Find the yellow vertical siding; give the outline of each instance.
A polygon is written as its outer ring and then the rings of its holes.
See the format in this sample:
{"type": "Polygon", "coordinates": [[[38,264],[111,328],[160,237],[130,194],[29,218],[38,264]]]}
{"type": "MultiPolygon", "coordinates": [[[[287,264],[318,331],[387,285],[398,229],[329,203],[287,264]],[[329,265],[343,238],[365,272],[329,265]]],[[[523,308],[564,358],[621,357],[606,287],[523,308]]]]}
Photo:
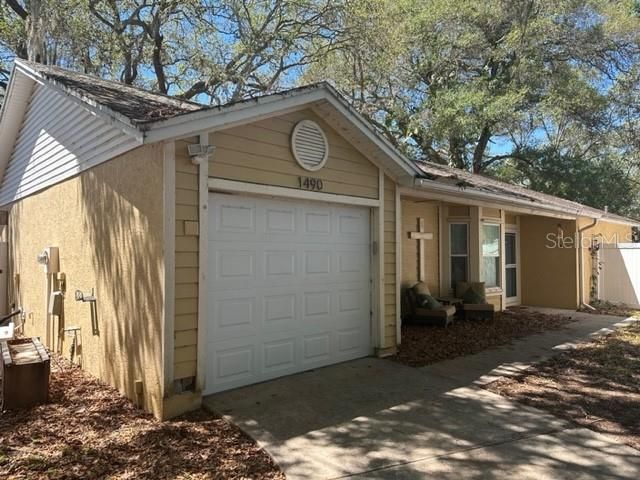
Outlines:
{"type": "Polygon", "coordinates": [[[189,233],[186,222],[199,222],[198,195],[198,166],[191,164],[186,145],[197,142],[195,138],[176,142],[175,157],[176,181],[176,188],[175,195],[176,199],[175,214],[176,221],[175,266],[175,292],[174,349],[174,379],[195,377],[197,368],[197,333],[199,258],[198,235],[189,233]]]}
{"type": "Polygon", "coordinates": [[[311,110],[304,110],[218,132],[211,136],[210,143],[216,146],[215,158],[210,162],[209,177],[299,189],[299,177],[313,177],[323,180],[323,193],[338,194],[378,199],[378,169],[365,157],[311,110]],[[296,123],[304,119],[316,121],[326,134],[329,145],[329,157],[324,167],[316,172],[309,172],[300,167],[291,154],[290,136],[296,123]]]}
{"type": "Polygon", "coordinates": [[[396,307],[396,216],[396,186],[391,178],[384,176],[384,259],[385,299],[384,303],[385,307],[384,315],[385,329],[385,347],[394,347],[396,344],[396,324],[397,320],[396,307]]]}

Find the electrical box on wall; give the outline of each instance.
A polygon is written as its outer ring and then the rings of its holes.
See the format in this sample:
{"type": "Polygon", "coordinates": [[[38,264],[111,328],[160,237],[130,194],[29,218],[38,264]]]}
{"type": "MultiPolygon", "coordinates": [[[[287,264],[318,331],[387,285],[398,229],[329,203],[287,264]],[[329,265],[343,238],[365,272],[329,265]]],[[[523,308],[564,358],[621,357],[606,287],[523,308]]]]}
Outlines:
{"type": "Polygon", "coordinates": [[[43,265],[45,273],[49,274],[58,273],[59,271],[59,252],[58,247],[47,247],[38,255],[37,260],[39,264],[43,265]]]}
{"type": "Polygon", "coordinates": [[[49,304],[49,314],[58,316],[59,318],[62,314],[63,308],[63,299],[64,297],[62,292],[58,291],[55,291],[51,293],[49,304]]]}

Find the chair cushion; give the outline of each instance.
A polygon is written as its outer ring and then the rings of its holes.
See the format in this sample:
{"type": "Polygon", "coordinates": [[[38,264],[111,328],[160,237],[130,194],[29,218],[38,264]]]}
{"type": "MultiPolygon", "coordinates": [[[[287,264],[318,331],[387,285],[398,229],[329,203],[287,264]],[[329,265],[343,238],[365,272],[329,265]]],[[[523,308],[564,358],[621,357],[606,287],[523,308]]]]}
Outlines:
{"type": "Polygon", "coordinates": [[[418,294],[417,297],[418,301],[417,302],[419,307],[428,309],[433,310],[442,308],[442,304],[432,296],[428,294],[418,294]]]}
{"type": "MultiPolygon", "coordinates": [[[[466,285],[467,289],[461,293],[461,297],[464,303],[479,304],[486,304],[486,291],[484,282],[460,282],[459,285],[461,288],[466,285]]],[[[458,284],[456,290],[458,290],[458,284]]]]}
{"type": "Polygon", "coordinates": [[[429,289],[427,284],[424,282],[417,282],[412,288],[416,295],[417,296],[423,295],[427,295],[431,296],[431,293],[429,289]]]}
{"type": "Polygon", "coordinates": [[[464,294],[462,298],[463,299],[463,303],[468,304],[486,304],[486,299],[484,298],[477,292],[472,288],[469,288],[464,294]]]}
{"type": "Polygon", "coordinates": [[[484,300],[486,303],[486,293],[485,282],[471,282],[470,284],[470,288],[471,288],[481,296],[484,300]]]}
{"type": "Polygon", "coordinates": [[[458,298],[462,298],[469,288],[470,285],[469,282],[457,282],[455,286],[455,296],[458,298]]]}

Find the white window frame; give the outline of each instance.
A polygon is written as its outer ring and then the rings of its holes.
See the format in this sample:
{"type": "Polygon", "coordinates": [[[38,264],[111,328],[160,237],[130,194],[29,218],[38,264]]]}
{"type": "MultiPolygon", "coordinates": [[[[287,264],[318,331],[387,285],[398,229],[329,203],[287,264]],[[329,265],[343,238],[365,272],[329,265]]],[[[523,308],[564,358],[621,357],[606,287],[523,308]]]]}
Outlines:
{"type": "Polygon", "coordinates": [[[503,276],[502,271],[504,267],[504,248],[502,239],[504,232],[501,223],[497,222],[482,222],[480,228],[480,255],[481,277],[482,281],[485,282],[486,288],[490,291],[501,292],[503,287],[503,276]],[[498,265],[496,273],[496,280],[497,284],[489,286],[486,283],[484,268],[484,260],[485,256],[483,252],[484,232],[484,226],[493,226],[498,228],[498,246],[499,250],[498,255],[498,265]]]}
{"type": "Polygon", "coordinates": [[[455,292],[455,285],[452,285],[453,280],[452,275],[452,265],[451,259],[454,257],[462,257],[466,258],[466,271],[467,277],[466,281],[469,281],[470,269],[470,222],[466,221],[448,221],[448,257],[447,261],[448,277],[448,288],[455,292]],[[466,254],[452,254],[452,225],[464,225],[466,228],[466,234],[467,238],[466,245],[466,254]]]}

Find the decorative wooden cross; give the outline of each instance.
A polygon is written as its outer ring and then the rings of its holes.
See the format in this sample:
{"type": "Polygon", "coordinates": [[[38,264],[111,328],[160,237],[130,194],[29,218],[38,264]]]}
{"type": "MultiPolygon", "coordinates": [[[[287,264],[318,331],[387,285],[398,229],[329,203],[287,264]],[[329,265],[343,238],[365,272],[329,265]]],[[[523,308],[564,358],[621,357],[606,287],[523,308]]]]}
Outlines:
{"type": "Polygon", "coordinates": [[[409,238],[418,241],[418,281],[425,281],[425,270],[424,266],[425,252],[425,247],[424,240],[433,240],[433,233],[425,233],[425,223],[423,218],[419,217],[417,219],[417,226],[418,228],[416,232],[409,232],[409,238]]]}

